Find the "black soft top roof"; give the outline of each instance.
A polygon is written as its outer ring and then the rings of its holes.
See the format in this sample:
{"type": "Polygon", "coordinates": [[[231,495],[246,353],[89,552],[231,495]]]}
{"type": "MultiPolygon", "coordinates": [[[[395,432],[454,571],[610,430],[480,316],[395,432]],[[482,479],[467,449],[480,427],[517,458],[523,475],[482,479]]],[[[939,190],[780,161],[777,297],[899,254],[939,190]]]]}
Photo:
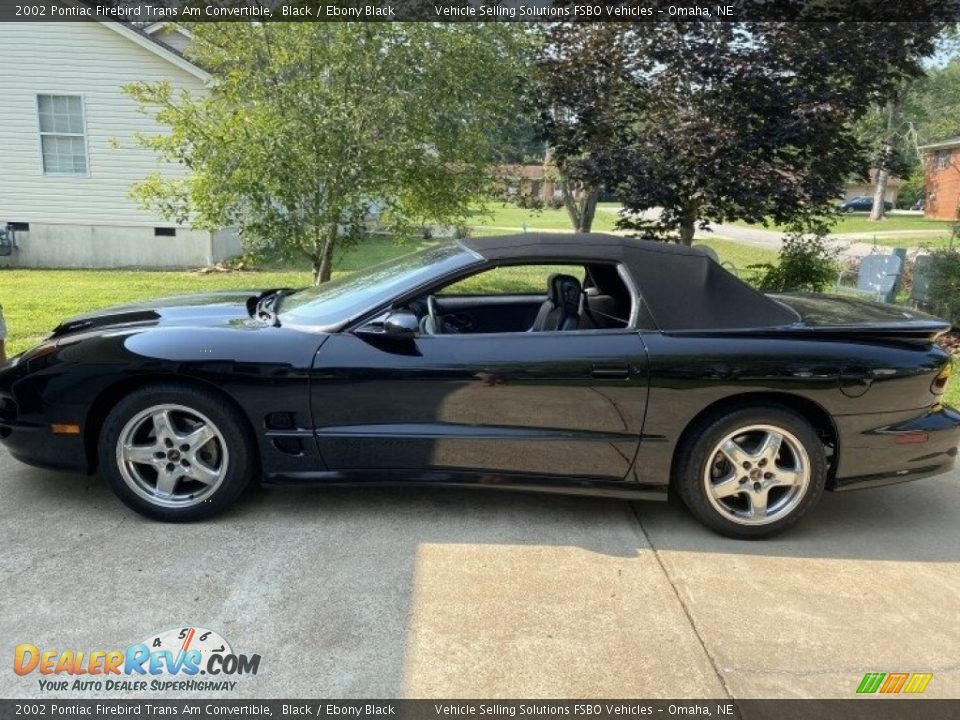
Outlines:
{"type": "Polygon", "coordinates": [[[640,240],[608,234],[528,233],[520,235],[467,238],[459,243],[490,261],[510,263],[533,260],[552,262],[568,261],[587,264],[591,262],[614,262],[624,264],[634,280],[651,315],[661,330],[710,330],[773,327],[795,324],[800,318],[795,311],[759,292],[727,271],[699,250],[670,243],[640,240]]]}

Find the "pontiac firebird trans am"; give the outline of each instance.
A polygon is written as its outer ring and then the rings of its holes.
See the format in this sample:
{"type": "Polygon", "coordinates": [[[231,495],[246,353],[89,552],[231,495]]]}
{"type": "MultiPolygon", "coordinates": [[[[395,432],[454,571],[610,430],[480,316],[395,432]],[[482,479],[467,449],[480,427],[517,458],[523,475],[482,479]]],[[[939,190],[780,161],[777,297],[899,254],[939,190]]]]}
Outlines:
{"type": "Polygon", "coordinates": [[[39,346],[0,366],[0,440],[17,459],[34,465],[102,475],[126,505],[149,517],[170,521],[202,519],[228,507],[254,478],[269,483],[468,485],[658,500],[675,491],[699,520],[720,533],[743,538],[765,537],[798,521],[825,491],[877,486],[938,474],[952,468],[960,438],[960,413],[940,403],[951,362],[934,341],[949,324],[914,310],[844,297],[803,294],[762,295],[698,250],[604,235],[527,235],[443,243],[315,288],[197,295],[110,309],[65,321],[39,346]],[[516,285],[541,275],[538,293],[516,285]]]}

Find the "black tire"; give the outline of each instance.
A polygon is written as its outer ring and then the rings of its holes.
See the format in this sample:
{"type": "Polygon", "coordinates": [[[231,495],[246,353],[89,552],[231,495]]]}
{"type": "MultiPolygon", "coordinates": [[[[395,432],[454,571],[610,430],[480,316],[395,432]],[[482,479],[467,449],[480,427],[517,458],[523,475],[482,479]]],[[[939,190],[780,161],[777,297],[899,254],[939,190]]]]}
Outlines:
{"type": "MultiPolygon", "coordinates": [[[[678,451],[674,485],[684,503],[695,517],[712,530],[725,536],[740,539],[758,539],[775,535],[796,523],[818,502],[824,491],[828,468],[824,445],[811,425],[798,414],[782,406],[764,405],[712,414],[703,419],[689,434],[678,451]],[[754,462],[749,470],[735,465],[717,448],[727,437],[739,430],[759,427],[780,429],[787,445],[772,467],[754,462]],[[784,470],[783,478],[792,475],[795,467],[806,467],[810,471],[805,485],[796,482],[796,488],[776,485],[778,472],[768,473],[773,478],[765,480],[764,469],[779,471],[779,462],[786,457],[794,467],[784,470]],[[772,497],[783,504],[779,516],[766,508],[763,515],[757,514],[757,519],[746,517],[753,509],[754,481],[748,473],[760,473],[755,479],[759,484],[756,489],[767,502],[772,497]],[[717,489],[724,480],[735,493],[725,498],[716,498],[706,485],[717,489]],[[801,460],[794,457],[792,446],[798,442],[807,456],[801,460]],[[709,463],[711,467],[711,480],[706,479],[709,463]],[[764,486],[769,481],[773,488],[764,486]]],[[[735,437],[748,444],[752,438],[763,439],[764,429],[756,429],[735,437]]]]}
{"type": "MultiPolygon", "coordinates": [[[[130,508],[151,519],[169,522],[201,520],[217,514],[232,504],[241,494],[256,472],[257,460],[252,450],[253,440],[245,419],[231,404],[213,392],[193,387],[173,385],[154,385],[137,390],[118,403],[109,414],[102,427],[98,443],[99,471],[118,497],[130,508]],[[120,461],[118,445],[121,435],[146,412],[167,407],[173,414],[177,432],[189,433],[191,427],[183,428],[182,424],[198,418],[209,422],[216,434],[199,452],[216,455],[220,462],[216,468],[218,479],[206,486],[184,475],[173,482],[184,497],[183,506],[169,506],[161,503],[173,503],[176,495],[162,496],[156,492],[153,500],[149,499],[150,491],[135,479],[155,472],[148,463],[132,465],[120,461]],[[175,408],[182,408],[190,412],[181,412],[175,408]]],[[[180,472],[179,461],[190,467],[185,452],[181,461],[178,454],[175,463],[164,466],[180,472]]],[[[153,432],[146,442],[159,442],[159,433],[153,432]]],[[[149,432],[154,423],[150,420],[150,425],[144,424],[140,433],[149,432]]],[[[200,464],[191,454],[198,476],[200,464]]],[[[192,427],[202,427],[205,423],[201,422],[192,427]]],[[[146,417],[138,422],[148,423],[146,417]]],[[[204,465],[207,474],[212,471],[204,465]]],[[[162,465],[166,459],[157,461],[162,465]]]]}

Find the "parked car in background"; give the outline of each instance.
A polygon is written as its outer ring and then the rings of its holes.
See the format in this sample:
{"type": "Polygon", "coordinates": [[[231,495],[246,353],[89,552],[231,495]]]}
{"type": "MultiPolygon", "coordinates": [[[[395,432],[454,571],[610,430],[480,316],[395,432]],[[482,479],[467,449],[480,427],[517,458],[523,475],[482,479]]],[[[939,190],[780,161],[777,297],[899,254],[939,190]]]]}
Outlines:
{"type": "Polygon", "coordinates": [[[911,206],[910,209],[915,211],[919,210],[921,211],[925,209],[925,198],[921,198],[915,201],[911,206]]]}
{"type": "MultiPolygon", "coordinates": [[[[850,199],[840,205],[840,211],[845,213],[852,212],[870,212],[873,204],[873,198],[868,196],[859,196],[850,199]]],[[[890,212],[893,208],[893,204],[888,201],[884,201],[884,212],[890,212]]]]}

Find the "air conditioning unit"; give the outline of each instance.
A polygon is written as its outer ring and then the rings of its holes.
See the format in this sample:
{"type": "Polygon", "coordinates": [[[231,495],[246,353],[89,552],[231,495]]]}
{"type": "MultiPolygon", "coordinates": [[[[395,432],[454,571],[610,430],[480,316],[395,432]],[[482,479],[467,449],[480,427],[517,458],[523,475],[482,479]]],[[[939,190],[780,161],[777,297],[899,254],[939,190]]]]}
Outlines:
{"type": "Polygon", "coordinates": [[[8,223],[5,228],[0,228],[0,256],[10,256],[17,247],[16,242],[15,231],[12,225],[8,223]]]}

